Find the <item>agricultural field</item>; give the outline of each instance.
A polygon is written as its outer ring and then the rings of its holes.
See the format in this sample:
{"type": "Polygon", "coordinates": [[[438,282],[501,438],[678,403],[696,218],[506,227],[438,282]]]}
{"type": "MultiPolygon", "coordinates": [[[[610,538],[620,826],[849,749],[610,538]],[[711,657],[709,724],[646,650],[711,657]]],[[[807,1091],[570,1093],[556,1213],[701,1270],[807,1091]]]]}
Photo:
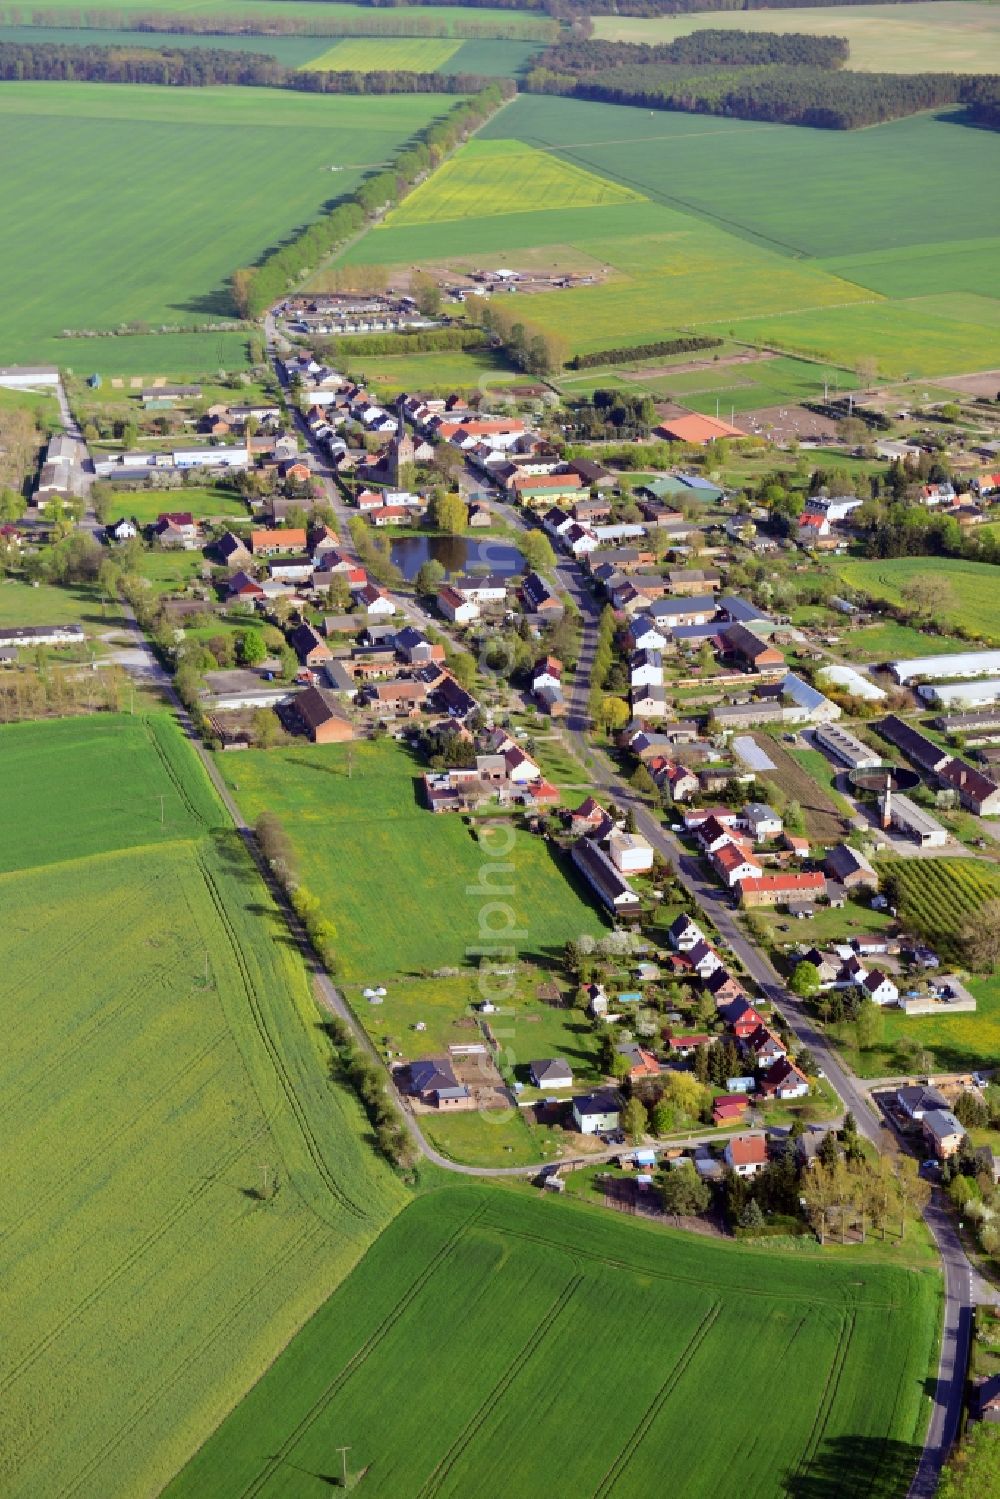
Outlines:
{"type": "Polygon", "coordinates": [[[4,853],[0,883],[4,911],[0,1141],[6,1166],[0,1266],[8,1299],[0,1367],[3,1490],[15,1499],[46,1493],[158,1493],[352,1267],[406,1197],[401,1185],[373,1154],[355,1098],[333,1084],[305,969],[236,834],[222,829],[224,814],[193,751],[171,717],[101,718],[2,727],[4,853]]]}
{"type": "Polygon", "coordinates": [[[962,651],[966,644],[956,637],[936,636],[888,619],[856,629],[850,627],[841,635],[838,650],[848,660],[870,663],[878,663],[909,656],[924,656],[962,651]]]}
{"type": "MultiPolygon", "coordinates": [[[[250,24],[290,19],[311,22],[321,35],[325,27],[333,31],[355,27],[364,35],[364,29],[386,20],[385,16],[373,17],[371,6],[338,2],[334,18],[317,15],[314,0],[165,0],[156,13],[161,15],[177,12],[200,19],[217,15],[245,18],[250,24]]],[[[420,7],[419,25],[429,24],[449,35],[459,35],[470,26],[479,28],[478,35],[489,29],[519,27],[536,28],[543,36],[550,29],[542,18],[513,16],[510,10],[472,7],[468,8],[432,4],[420,7]]],[[[118,0],[104,10],[125,18],[149,13],[145,0],[118,0]]],[[[55,0],[45,10],[46,19],[66,11],[68,26],[80,20],[80,9],[74,0],[55,0]]],[[[19,25],[24,15],[23,6],[0,5],[0,22],[19,25]]],[[[402,15],[397,22],[405,27],[411,19],[402,15]]],[[[164,45],[173,45],[169,33],[164,36],[164,45]]]]}
{"type": "Polygon", "coordinates": [[[903,7],[880,4],[781,9],[777,13],[741,10],[649,19],[603,16],[594,17],[594,37],[620,41],[661,44],[704,28],[843,36],[850,44],[849,68],[862,71],[994,73],[1000,71],[1000,16],[994,6],[970,0],[918,0],[903,7]]]}
{"type": "Polygon", "coordinates": [[[767,773],[790,800],[798,802],[804,819],[806,835],[818,846],[829,846],[841,839],[845,829],[844,804],[828,789],[831,777],[831,765],[819,751],[797,751],[795,756],[772,736],[758,732],[751,736],[776,767],[767,773]]]}
{"type": "Polygon", "coordinates": [[[596,207],[643,201],[640,194],[515,141],[474,139],[430,176],[386,217],[385,226],[388,230],[402,225],[431,224],[525,212],[596,207]]]}
{"type": "Polygon", "coordinates": [[[435,72],[451,59],[460,46],[459,41],[446,38],[412,38],[375,37],[340,40],[303,65],[311,70],[322,70],[370,72],[380,70],[435,72]]]}
{"type": "Polygon", "coordinates": [[[770,385],[762,372],[742,372],[723,388],[714,382],[671,390],[669,374],[654,392],[712,412],[716,401],[744,411],[795,401],[816,393],[825,374],[845,388],[860,361],[875,358],[881,378],[927,378],[1000,364],[1000,310],[994,318],[996,247],[1000,239],[1000,206],[979,210],[979,184],[1000,169],[1000,145],[990,132],[961,130],[947,117],[918,116],[860,132],[827,132],[522,94],[395,213],[345,253],[345,264],[428,265],[438,269],[491,260],[520,269],[593,270],[599,284],[524,297],[524,319],[567,337],[574,352],[685,330],[703,331],[818,362],[814,372],[798,358],[775,361],[770,385]],[[490,142],[516,154],[529,146],[638,195],[630,205],[591,201],[588,208],[548,191],[538,204],[539,170],[520,171],[529,188],[499,192],[481,176],[490,142]],[[906,174],[916,158],[942,207],[942,217],[913,214],[906,174]],[[420,202],[432,204],[434,222],[427,222],[420,202]],[[764,170],[769,191],[757,190],[764,170]]]}
{"type": "MultiPolygon", "coordinates": [[[[836,562],[837,571],[844,583],[876,599],[897,605],[902,602],[902,589],[914,577],[932,574],[936,580],[947,581],[951,588],[951,600],[938,611],[944,624],[969,631],[969,639],[1000,643],[1000,594],[997,589],[997,572],[991,565],[958,559],[936,558],[902,558],[883,560],[845,560],[836,562]]],[[[926,648],[917,653],[926,654],[926,648]]]]}
{"type": "Polygon", "coordinates": [[[303,882],[316,894],[333,926],[346,983],[385,984],[445,966],[479,965],[476,947],[507,938],[481,934],[481,919],[512,930],[512,943],[523,958],[545,958],[561,952],[567,940],[585,932],[602,933],[603,921],[573,879],[570,865],[558,860],[541,839],[517,830],[513,850],[504,856],[504,885],[512,888],[502,912],[486,916],[482,880],[497,868],[487,849],[457,815],[432,816],[423,806],[417,779],[423,768],[402,746],[391,741],[339,746],[313,746],[219,757],[219,766],[251,822],[265,809],[280,817],[298,853],[303,882]]]}
{"type": "Polygon", "coordinates": [[[981,909],[986,900],[1000,899],[1000,868],[980,860],[936,858],[931,860],[882,860],[879,865],[880,873],[892,883],[901,920],[904,926],[919,933],[949,961],[958,963],[962,957],[960,938],[962,926],[981,909]]]}
{"type": "Polygon", "coordinates": [[[629,388],[648,393],[658,400],[675,400],[688,407],[711,414],[715,414],[717,402],[721,413],[757,410],[763,407],[822,399],[825,393],[856,388],[857,378],[844,368],[819,362],[776,356],[735,364],[710,365],[705,369],[674,374],[668,370],[649,376],[640,368],[633,374],[620,371],[629,388]]]}
{"type": "Polygon", "coordinates": [[[55,45],[70,46],[93,45],[149,49],[162,46],[172,48],[205,48],[253,52],[274,57],[286,67],[296,68],[328,49],[330,39],[326,36],[294,36],[206,33],[152,33],[146,30],[114,29],[65,26],[0,25],[0,42],[23,45],[55,45]]]}
{"type": "Polygon", "coordinates": [[[905,1494],[927,1415],[924,1391],[938,1317],[937,1272],[889,1264],[737,1247],[621,1219],[569,1201],[543,1203],[502,1188],[479,1186],[440,1192],[412,1204],[374,1245],[365,1260],[168,1490],[169,1499],[309,1493],[319,1479],[332,1485],[339,1470],[334,1448],[349,1442],[348,1466],[374,1495],[480,1493],[501,1470],[506,1490],[529,1499],[560,1492],[644,1496],[662,1480],[664,1453],[680,1488],[730,1494],[735,1462],[743,1495],[770,1495],[793,1473],[796,1485],[835,1482],[837,1495],[905,1494]],[[724,1440],[704,1441],[705,1401],[727,1412],[724,1440]],[[621,1330],[642,1326],[642,1357],[621,1330]],[[572,1419],[539,1421],[541,1410],[572,1411],[572,1419]],[[417,1351],[434,1351],[412,1378],[417,1351]],[[774,1369],[781,1368],[783,1394],[775,1400],[774,1369]]]}
{"type": "MultiPolygon", "coordinates": [[[[371,162],[384,159],[452,102],[438,96],[336,97],[239,88],[163,89],[84,83],[10,83],[0,93],[0,117],[12,142],[0,165],[0,194],[19,209],[0,224],[0,256],[5,268],[5,296],[0,331],[5,361],[51,362],[120,374],[179,373],[182,345],[167,339],[112,339],[103,351],[96,340],[57,339],[61,330],[114,328],[124,321],[196,323],[230,311],[225,281],[235,267],[252,263],[266,247],[317,215],[325,201],[355,187],[371,162]],[[60,215],[74,227],[71,237],[52,234],[51,162],[72,157],[87,165],[60,185],[60,215]],[[205,204],[211,203],[211,233],[205,233],[205,204]],[[279,175],[283,187],[277,199],[271,187],[279,175]]],[[[200,374],[214,368],[218,341],[245,346],[245,335],[202,335],[193,354],[200,374]]]]}

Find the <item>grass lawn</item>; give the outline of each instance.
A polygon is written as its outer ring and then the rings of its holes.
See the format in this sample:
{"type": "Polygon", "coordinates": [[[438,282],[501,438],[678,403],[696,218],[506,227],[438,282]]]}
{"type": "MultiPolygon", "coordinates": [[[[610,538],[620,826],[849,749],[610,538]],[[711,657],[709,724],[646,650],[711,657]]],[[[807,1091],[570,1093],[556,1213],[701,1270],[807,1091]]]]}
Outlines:
{"type": "Polygon", "coordinates": [[[138,570],[157,593],[173,592],[182,589],[189,583],[200,578],[205,561],[200,551],[170,550],[150,550],[145,552],[140,560],[138,570]]]}
{"type": "MultiPolygon", "coordinates": [[[[967,647],[959,638],[934,635],[891,620],[885,620],[857,630],[849,629],[844,631],[838,648],[843,655],[852,660],[867,662],[881,662],[901,658],[958,652],[967,647]]],[[[941,559],[935,559],[935,568],[941,559]]]]}
{"type": "Polygon", "coordinates": [[[249,522],[250,514],[241,496],[231,490],[219,487],[185,486],[178,490],[117,490],[112,497],[108,514],[113,519],[123,515],[133,518],[143,525],[151,524],[165,511],[189,511],[196,520],[221,519],[249,522]]]}
{"type": "Polygon", "coordinates": [[[462,1113],[421,1115],[420,1123],[431,1143],[448,1158],[460,1163],[493,1166],[530,1165],[550,1158],[554,1160],[567,1153],[567,1137],[572,1148],[574,1135],[565,1136],[563,1131],[535,1124],[522,1109],[511,1108],[506,1110],[473,1111],[462,1113]]]}
{"type": "Polygon", "coordinates": [[[42,582],[35,586],[21,580],[7,577],[0,581],[0,626],[13,627],[50,625],[81,624],[89,637],[112,629],[122,620],[118,603],[103,601],[97,589],[82,585],[53,585],[42,582]]]}
{"type": "Polygon", "coordinates": [[[374,1155],[354,1096],[330,1082],[326,1047],[303,966],[236,834],[215,831],[225,817],[192,750],[171,720],[95,719],[0,728],[4,750],[3,968],[0,1139],[6,1166],[0,1260],[7,1302],[0,1366],[4,1492],[20,1499],[43,1493],[157,1494],[329,1294],[404,1200],[403,1187],[374,1155]],[[279,1190],[266,1200],[258,1196],[266,1171],[279,1190]],[[160,789],[167,795],[167,823],[159,825],[160,789]]]}
{"type": "Polygon", "coordinates": [[[836,1040],[849,1066],[862,1077],[879,1077],[912,1072],[912,1057],[897,1051],[898,1042],[910,1037],[933,1054],[933,1071],[961,1071],[1000,1065],[1000,975],[967,979],[967,986],[978,1000],[976,1013],[908,1018],[895,1008],[883,1011],[882,1037],[876,1046],[863,1052],[858,1051],[852,1025],[846,1024],[828,1027],[831,1038],[836,1040]]]}
{"type": "Polygon", "coordinates": [[[512,850],[501,858],[490,858],[488,842],[478,843],[458,816],[429,814],[421,803],[417,780],[422,768],[401,745],[391,742],[300,748],[219,757],[219,766],[251,821],[266,808],[282,819],[299,853],[303,881],[319,898],[335,927],[344,980],[359,983],[387,983],[443,966],[478,964],[478,947],[511,944],[522,957],[554,958],[572,936],[604,930],[602,920],[571,878],[569,862],[557,861],[541,839],[517,830],[512,850]],[[492,880],[493,894],[482,886],[492,880]]]}
{"type": "Polygon", "coordinates": [[[969,0],[919,0],[904,7],[877,4],[783,9],[777,12],[735,11],[642,19],[614,16],[594,17],[594,36],[627,42],[665,43],[707,27],[716,28],[843,37],[849,41],[851,70],[905,73],[927,71],[1000,72],[1000,17],[994,7],[969,0]]]}
{"type": "Polygon", "coordinates": [[[970,632],[973,640],[988,643],[1000,643],[1000,591],[997,587],[997,574],[992,565],[942,557],[871,560],[846,559],[836,563],[837,571],[845,583],[869,596],[895,604],[902,602],[902,589],[914,577],[931,575],[937,580],[946,580],[952,589],[952,599],[938,611],[944,624],[960,625],[970,632]]]}
{"type": "Polygon", "coordinates": [[[934,1353],[940,1289],[936,1269],[907,1269],[849,1252],[790,1253],[687,1235],[566,1200],[542,1200],[526,1191],[481,1185],[443,1190],[413,1204],[372,1248],[363,1263],[168,1491],[169,1499],[223,1499],[250,1491],[267,1496],[308,1490],[288,1473],[336,1473],[334,1446],[350,1440],[349,1464],[373,1495],[482,1493],[502,1468],[505,1487],[526,1499],[558,1493],[644,1495],[661,1480],[664,1451],[679,1491],[729,1493],[737,1460],[741,1493],[773,1494],[776,1474],[799,1472],[805,1480],[836,1471],[837,1495],[904,1494],[915,1466],[927,1413],[925,1386],[934,1353]],[[708,1399],[723,1402],[728,1418],[711,1444],[704,1441],[704,1411],[708,1399]],[[629,1325],[642,1327],[642,1358],[621,1331],[629,1325]],[[545,1407],[572,1415],[554,1423],[532,1419],[545,1407]],[[784,1394],[775,1400],[773,1377],[780,1366],[784,1394]],[[393,1420],[373,1422],[371,1411],[389,1408],[393,1420]],[[617,1373],[613,1402],[605,1383],[617,1373]]]}
{"type": "Polygon", "coordinates": [[[814,917],[800,920],[783,913],[761,910],[754,913],[766,923],[772,946],[797,945],[801,943],[823,945],[834,942],[847,942],[852,936],[879,933],[893,926],[894,922],[887,912],[872,910],[866,902],[849,900],[842,909],[825,906],[816,907],[814,917]]]}
{"type": "MultiPolygon", "coordinates": [[[[356,187],[369,163],[387,158],[419,128],[443,112],[452,101],[433,95],[400,95],[387,98],[326,96],[247,88],[153,88],[69,82],[14,83],[3,90],[0,108],[12,144],[0,165],[0,193],[18,204],[18,215],[0,223],[0,257],[5,267],[5,294],[0,334],[7,362],[55,362],[87,371],[108,368],[88,339],[72,347],[55,336],[64,330],[112,329],[127,320],[184,325],[231,312],[224,283],[235,267],[252,264],[262,251],[320,213],[323,203],[356,187]],[[46,187],[49,164],[72,154],[88,166],[62,184],[60,211],[74,225],[71,239],[50,233],[52,205],[46,187]],[[271,184],[276,171],[282,178],[280,204],[275,204],[271,184]],[[204,212],[211,202],[211,233],[204,233],[204,212]]],[[[158,362],[136,369],[132,339],[112,340],[134,373],[167,373],[179,358],[148,343],[141,352],[158,362]]],[[[213,367],[205,361],[219,336],[212,335],[197,356],[199,373],[213,367]]]]}

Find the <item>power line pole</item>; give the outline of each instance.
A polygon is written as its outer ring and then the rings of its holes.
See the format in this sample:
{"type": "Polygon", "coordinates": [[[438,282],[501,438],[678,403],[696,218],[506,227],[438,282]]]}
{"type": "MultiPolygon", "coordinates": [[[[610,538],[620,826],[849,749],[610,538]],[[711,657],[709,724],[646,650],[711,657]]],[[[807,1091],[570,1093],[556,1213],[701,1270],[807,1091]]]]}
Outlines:
{"type": "Polygon", "coordinates": [[[350,1446],[345,1445],[334,1449],[341,1454],[342,1460],[342,1485],[345,1491],[348,1487],[347,1453],[351,1450],[350,1446]]]}

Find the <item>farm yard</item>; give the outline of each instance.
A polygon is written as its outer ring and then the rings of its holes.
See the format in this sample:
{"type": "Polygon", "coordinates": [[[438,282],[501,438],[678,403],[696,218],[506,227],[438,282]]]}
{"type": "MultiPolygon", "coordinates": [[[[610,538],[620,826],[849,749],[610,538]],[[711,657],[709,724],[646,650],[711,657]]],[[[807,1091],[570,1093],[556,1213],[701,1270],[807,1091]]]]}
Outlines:
{"type": "Polygon", "coordinates": [[[858,5],[782,9],[776,13],[741,10],[643,19],[614,16],[595,16],[594,36],[615,41],[660,44],[705,28],[843,36],[850,44],[849,67],[855,70],[897,72],[943,71],[992,73],[1000,71],[1000,17],[994,7],[971,0],[916,0],[906,6],[858,5]]]}
{"type": "MultiPolygon", "coordinates": [[[[182,347],[154,338],[97,340],[63,340],[55,336],[66,329],[113,328],[125,321],[196,323],[231,312],[224,283],[235,267],[252,263],[267,246],[318,214],[324,202],[357,186],[368,163],[388,155],[449,105],[436,95],[402,95],[384,98],[318,96],[247,88],[160,89],[87,83],[8,83],[0,96],[0,116],[12,141],[0,167],[0,192],[19,207],[0,224],[0,255],[7,275],[0,338],[7,362],[57,362],[120,374],[178,373],[182,347]],[[61,184],[60,214],[74,228],[70,237],[51,234],[50,163],[73,156],[87,167],[61,184]],[[212,203],[212,233],[204,233],[206,203],[212,203]],[[283,189],[276,197],[270,187],[279,169],[283,189]]],[[[218,340],[224,336],[245,355],[246,335],[184,334],[184,363],[201,372],[218,366],[218,340]]]]}
{"type": "MultiPolygon", "coordinates": [[[[884,560],[839,560],[836,565],[839,576],[845,584],[877,600],[896,605],[902,603],[902,590],[914,577],[932,574],[935,580],[949,583],[952,597],[937,610],[945,627],[961,627],[972,641],[1000,642],[1000,595],[997,590],[995,569],[988,564],[935,556],[934,558],[899,558],[884,560]]],[[[931,647],[921,647],[918,654],[926,654],[931,647]]]]}
{"type": "Polygon", "coordinates": [[[371,1150],[354,1096],[334,1086],[303,965],[236,835],[219,831],[223,815],[200,765],[172,719],[106,718],[0,728],[5,753],[2,1014],[6,1042],[0,1068],[0,1142],[6,1166],[0,1261],[8,1307],[0,1366],[3,1489],[9,1495],[158,1492],[340,1280],[403,1201],[403,1188],[371,1150]]]}
{"type": "Polygon", "coordinates": [[[298,852],[303,882],[316,894],[335,929],[342,976],[347,983],[384,983],[447,966],[478,965],[476,947],[511,940],[522,958],[551,958],[571,937],[605,930],[600,916],[574,882],[569,865],[557,861],[541,838],[517,830],[512,851],[504,855],[504,885],[512,887],[509,903],[514,931],[483,932],[479,924],[485,904],[482,883],[492,867],[488,839],[478,842],[459,816],[430,814],[423,806],[417,779],[422,767],[403,747],[390,741],[340,746],[314,746],[219,757],[219,766],[251,822],[265,809],[279,816],[298,852]]]}
{"type": "Polygon", "coordinates": [[[540,1203],[493,1186],[438,1192],[411,1205],[371,1249],[363,1262],[168,1490],[169,1499],[221,1499],[251,1492],[266,1497],[291,1492],[289,1472],[336,1475],[335,1445],[350,1442],[349,1471],[363,1471],[371,1495],[480,1493],[501,1469],[510,1492],[532,1499],[559,1492],[640,1496],[661,1480],[666,1452],[675,1484],[697,1471],[698,1491],[732,1495],[735,1463],[742,1495],[773,1495],[792,1473],[804,1485],[836,1471],[837,1495],[905,1494],[920,1440],[937,1309],[935,1272],[731,1246],[614,1217],[568,1201],[540,1203]],[[707,1400],[726,1413],[725,1438],[704,1441],[707,1400]],[[642,1327],[642,1358],[621,1330],[642,1327]],[[544,1409],[573,1412],[573,1419],[538,1420],[544,1409]],[[772,1377],[779,1366],[786,1392],[776,1401],[772,1377]],[[422,1350],[420,1379],[412,1378],[416,1350],[422,1350]]]}

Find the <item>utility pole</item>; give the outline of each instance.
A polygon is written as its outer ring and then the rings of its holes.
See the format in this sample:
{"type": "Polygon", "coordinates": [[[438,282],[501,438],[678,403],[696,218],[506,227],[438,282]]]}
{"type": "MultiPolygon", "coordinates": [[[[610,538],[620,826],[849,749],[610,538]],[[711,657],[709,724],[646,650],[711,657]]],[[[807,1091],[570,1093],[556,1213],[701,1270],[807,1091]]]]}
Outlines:
{"type": "Polygon", "coordinates": [[[341,1454],[342,1460],[342,1485],[345,1491],[348,1487],[347,1453],[351,1450],[350,1446],[345,1445],[334,1449],[341,1454]]]}

